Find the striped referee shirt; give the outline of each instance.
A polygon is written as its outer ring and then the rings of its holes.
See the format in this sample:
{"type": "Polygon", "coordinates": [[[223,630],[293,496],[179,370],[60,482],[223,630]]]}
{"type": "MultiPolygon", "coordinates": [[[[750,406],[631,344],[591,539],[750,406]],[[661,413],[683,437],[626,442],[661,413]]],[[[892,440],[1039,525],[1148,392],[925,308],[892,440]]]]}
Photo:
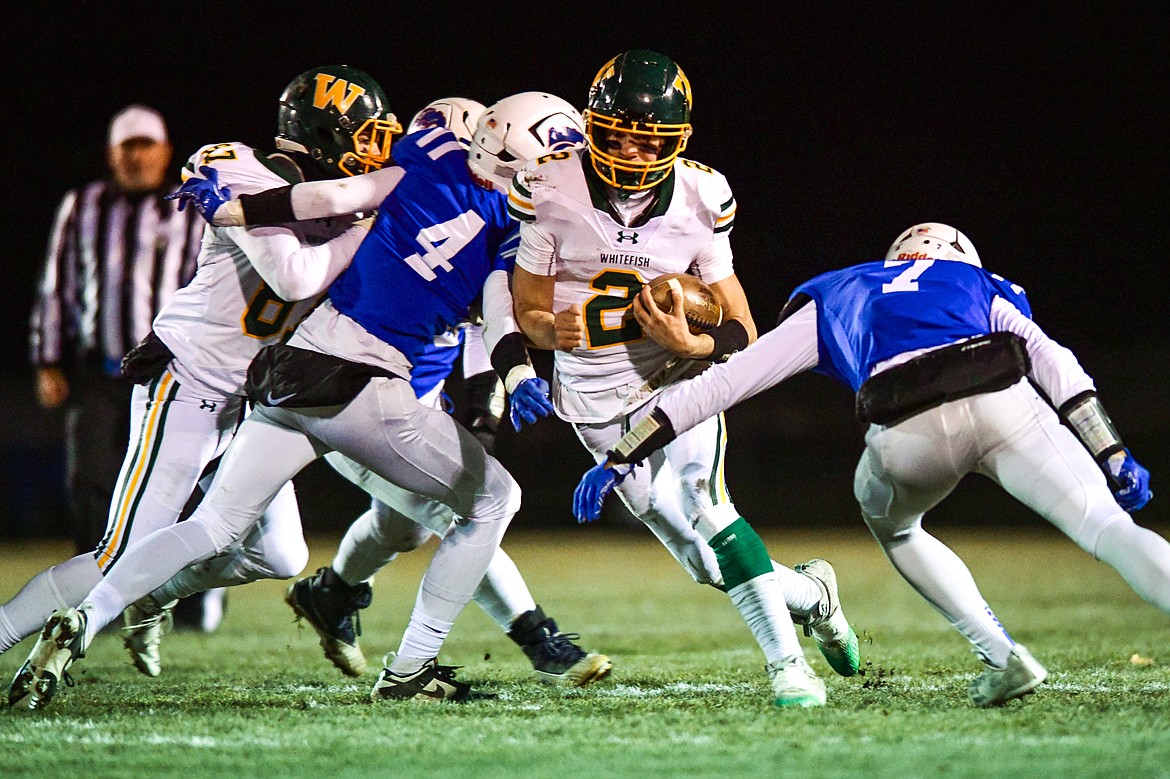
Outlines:
{"type": "Polygon", "coordinates": [[[59,207],[47,251],[47,257],[30,323],[31,362],[38,368],[66,364],[99,369],[109,375],[118,375],[121,357],[149,332],[155,315],[177,289],[186,284],[194,275],[204,224],[193,207],[180,213],[176,203],[162,198],[178,186],[169,182],[161,188],[141,195],[129,195],[106,179],[68,192],[59,207]]]}

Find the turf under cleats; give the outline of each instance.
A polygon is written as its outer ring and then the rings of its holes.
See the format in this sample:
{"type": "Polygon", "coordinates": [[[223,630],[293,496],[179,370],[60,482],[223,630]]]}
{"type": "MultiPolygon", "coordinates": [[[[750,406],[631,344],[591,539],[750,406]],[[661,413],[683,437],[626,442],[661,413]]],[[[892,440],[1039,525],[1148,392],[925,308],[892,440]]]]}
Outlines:
{"type": "Polygon", "coordinates": [[[497,696],[473,690],[470,685],[455,679],[458,666],[440,666],[433,657],[417,670],[405,675],[395,674],[388,666],[384,667],[370,695],[372,702],[395,700],[416,700],[428,702],[439,702],[448,701],[463,703],[473,700],[492,698],[497,696]]]}
{"type": "Polygon", "coordinates": [[[172,611],[178,601],[173,601],[160,606],[148,595],[129,606],[123,612],[123,643],[135,666],[141,673],[150,677],[157,677],[162,671],[160,648],[161,637],[172,628],[172,611]]]}
{"type": "Polygon", "coordinates": [[[837,581],[833,565],[822,559],[815,559],[795,566],[795,570],[812,578],[822,590],[822,598],[817,613],[809,617],[804,626],[805,635],[813,638],[819,650],[832,669],[841,676],[850,677],[856,674],[860,667],[860,655],[858,638],[843,613],[839,598],[837,581]]]}
{"type": "Polygon", "coordinates": [[[45,708],[52,700],[61,681],[68,686],[74,685],[67,671],[75,660],[84,656],[84,637],[88,614],[82,609],[62,609],[54,612],[47,620],[28,658],[16,675],[10,687],[8,698],[9,706],[17,709],[36,710],[45,708]]]}
{"type": "Polygon", "coordinates": [[[304,619],[317,633],[326,658],[346,675],[357,677],[365,673],[368,665],[357,640],[361,633],[359,611],[369,606],[372,601],[372,590],[369,584],[347,585],[330,568],[322,567],[312,576],[293,583],[286,591],[285,601],[293,610],[299,620],[304,619]]]}
{"type": "Polygon", "coordinates": [[[1004,669],[987,668],[970,683],[968,692],[971,703],[976,707],[985,708],[1003,705],[1013,699],[1032,694],[1039,685],[1044,682],[1048,674],[1047,670],[1037,662],[1023,645],[1015,644],[1004,669]]]}
{"type": "Polygon", "coordinates": [[[774,705],[781,707],[817,707],[825,705],[827,698],[825,684],[801,656],[794,656],[776,664],[768,664],[765,669],[770,678],[774,697],[774,705]]]}
{"type": "Polygon", "coordinates": [[[573,642],[580,639],[579,634],[560,632],[554,620],[546,616],[538,606],[518,617],[507,636],[518,644],[532,663],[535,677],[545,683],[561,685],[583,687],[608,675],[612,668],[612,662],[607,655],[583,650],[573,642]]]}

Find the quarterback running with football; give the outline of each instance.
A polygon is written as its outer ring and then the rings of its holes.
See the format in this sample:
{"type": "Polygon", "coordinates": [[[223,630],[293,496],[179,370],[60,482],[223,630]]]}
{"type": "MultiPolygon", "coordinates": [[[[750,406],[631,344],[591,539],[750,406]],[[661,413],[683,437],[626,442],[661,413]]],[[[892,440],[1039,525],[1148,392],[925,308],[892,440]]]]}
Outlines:
{"type": "Polygon", "coordinates": [[[583,476],[574,497],[574,512],[585,521],[596,517],[606,494],[625,469],[708,418],[803,371],[812,370],[844,383],[856,393],[856,417],[868,426],[853,485],[863,518],[895,568],[972,646],[985,668],[969,685],[969,700],[977,707],[997,706],[1034,691],[1047,678],[1047,670],[1008,634],[982,596],[968,568],[954,552],[922,527],[924,514],[944,499],[967,473],[982,473],[1054,525],[1094,557],[1114,567],[1139,596],[1170,613],[1170,543],[1130,519],[1151,497],[1148,471],[1133,459],[1101,405],[1093,382],[1070,351],[1049,338],[1033,321],[1023,289],[983,269],[974,245],[957,229],[938,223],[921,223],[900,234],[882,260],[827,272],[797,287],[783,311],[778,326],[728,362],[666,391],[654,412],[612,446],[606,459],[583,476]]]}
{"type": "MultiPolygon", "coordinates": [[[[206,228],[195,276],[154,319],[153,333],[123,360],[124,373],[138,383],[132,398],[132,433],[104,537],[94,554],[81,555],[36,576],[0,613],[0,652],[37,630],[55,610],[76,606],[92,588],[120,567],[129,548],[152,533],[174,525],[208,463],[222,454],[240,423],[245,407],[244,376],[249,362],[261,347],[278,342],[311,310],[367,234],[368,226],[347,218],[261,228],[206,228]]],[[[388,109],[382,88],[366,73],[339,65],[308,70],[292,81],[281,96],[275,154],[266,154],[237,142],[204,146],[190,158],[185,176],[204,165],[218,165],[226,183],[241,193],[257,192],[310,178],[340,178],[379,167],[389,156],[390,134],[402,130],[388,109]]],[[[262,578],[288,578],[300,572],[308,558],[292,484],[281,488],[252,534],[229,552],[181,574],[172,584],[185,594],[262,578]]],[[[126,645],[140,671],[154,677],[160,671],[156,639],[175,594],[144,611],[133,605],[127,611],[126,645]]],[[[12,684],[10,703],[23,702],[32,692],[32,672],[26,663],[12,684]]]]}
{"type": "MultiPolygon", "coordinates": [[[[514,177],[508,208],[522,222],[513,288],[517,323],[534,347],[555,350],[553,398],[558,416],[571,423],[584,446],[599,460],[629,428],[650,411],[661,388],[749,345],[757,332],[743,290],[734,272],[729,237],[737,205],[724,176],[706,166],[680,157],[690,134],[691,88],[682,70],[671,59],[655,52],[632,49],[605,63],[593,82],[585,115],[587,147],[541,157],[514,177]],[[723,309],[723,323],[697,336],[685,327],[672,329],[644,316],[636,300],[652,305],[644,285],[661,274],[691,272],[709,285],[723,309]]],[[[823,559],[790,570],[774,564],[758,535],[737,512],[726,490],[723,465],[726,434],[723,417],[715,414],[624,481],[618,490],[629,511],[646,524],[697,581],[724,588],[763,650],[777,705],[823,706],[826,687],[806,662],[789,612],[804,615],[826,658],[839,674],[853,675],[859,664],[857,641],[837,601],[835,572],[823,559]]]]}
{"type": "MultiPolygon", "coordinates": [[[[30,655],[25,694],[30,709],[47,705],[66,669],[81,656],[92,637],[124,607],[155,589],[177,571],[223,552],[245,536],[280,489],[305,466],[329,451],[337,451],[398,487],[448,505],[460,518],[445,531],[420,587],[416,605],[397,652],[371,692],[371,699],[471,699],[471,686],[454,678],[454,668],[437,664],[437,655],[456,617],[483,578],[521,498],[518,484],[472,435],[443,412],[419,404],[408,382],[413,361],[440,333],[463,322],[495,264],[500,245],[513,228],[503,193],[473,176],[466,149],[448,129],[438,128],[402,137],[392,148],[396,166],[371,187],[385,187],[375,222],[350,263],[328,288],[328,298],[298,326],[287,342],[262,348],[248,368],[248,396],[260,404],[244,421],[224,455],[208,492],[190,520],[150,535],[126,551],[123,565],[91,591],[78,608],[54,612],[30,655]]],[[[278,199],[254,203],[277,224],[295,220],[295,196],[286,188],[278,199]]],[[[206,197],[223,197],[212,180],[206,197]]],[[[200,170],[214,180],[216,172],[207,166],[200,170]]],[[[377,137],[370,146],[385,148],[377,137]]]]}

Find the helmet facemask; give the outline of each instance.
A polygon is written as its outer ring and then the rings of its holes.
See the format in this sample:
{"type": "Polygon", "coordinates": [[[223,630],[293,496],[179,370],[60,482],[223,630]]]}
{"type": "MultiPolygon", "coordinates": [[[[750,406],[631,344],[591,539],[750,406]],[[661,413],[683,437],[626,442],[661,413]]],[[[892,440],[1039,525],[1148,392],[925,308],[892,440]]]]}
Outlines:
{"type": "Polygon", "coordinates": [[[619,55],[602,67],[593,81],[585,114],[586,132],[593,169],[601,179],[614,188],[624,191],[637,191],[649,189],[659,184],[669,175],[678,156],[685,148],[692,131],[690,116],[692,101],[690,83],[677,64],[663,55],[643,50],[633,50],[619,55]],[[610,134],[614,132],[633,136],[635,140],[662,139],[663,143],[654,160],[625,160],[612,153],[609,147],[610,134]]]}

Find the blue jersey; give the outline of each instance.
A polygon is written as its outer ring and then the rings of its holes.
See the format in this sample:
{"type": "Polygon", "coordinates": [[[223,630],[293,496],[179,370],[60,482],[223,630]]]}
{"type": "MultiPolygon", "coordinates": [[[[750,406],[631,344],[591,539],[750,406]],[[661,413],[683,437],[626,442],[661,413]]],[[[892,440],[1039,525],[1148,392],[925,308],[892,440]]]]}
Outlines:
{"type": "Polygon", "coordinates": [[[466,163],[466,150],[449,130],[434,128],[406,135],[393,144],[393,158],[406,174],[380,205],[374,226],[357,251],[349,267],[328,288],[333,306],[372,334],[399,350],[411,363],[441,335],[467,318],[469,306],[480,294],[487,276],[495,268],[500,245],[515,226],[505,211],[506,195],[482,188],[472,181],[466,163]]]}
{"type": "Polygon", "coordinates": [[[814,370],[841,381],[857,391],[877,363],[908,351],[929,348],[989,333],[991,300],[1001,296],[1030,318],[1032,313],[1023,289],[981,268],[956,261],[919,260],[872,262],[825,273],[799,286],[793,294],[810,296],[817,304],[818,365],[814,370]]]}
{"type": "MultiPolygon", "coordinates": [[[[453,331],[446,331],[438,336],[420,352],[412,362],[411,379],[410,383],[417,397],[422,397],[450,375],[464,339],[464,330],[460,328],[453,331]]],[[[519,235],[518,226],[514,226],[512,231],[502,243],[497,253],[496,267],[512,272],[519,243],[519,235]]]]}

